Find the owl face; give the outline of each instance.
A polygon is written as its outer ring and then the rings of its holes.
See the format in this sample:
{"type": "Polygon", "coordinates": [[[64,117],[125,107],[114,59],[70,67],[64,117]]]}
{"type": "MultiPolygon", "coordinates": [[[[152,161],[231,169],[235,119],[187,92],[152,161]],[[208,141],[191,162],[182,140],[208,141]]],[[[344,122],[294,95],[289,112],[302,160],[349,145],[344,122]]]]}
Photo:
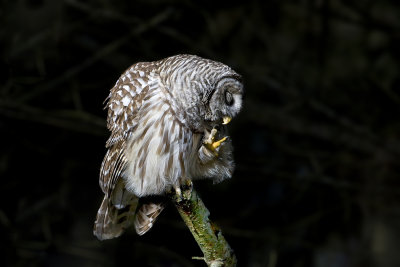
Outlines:
{"type": "Polygon", "coordinates": [[[207,121],[211,124],[227,124],[233,118],[238,114],[242,106],[242,101],[243,87],[240,76],[236,74],[232,74],[234,75],[224,76],[218,79],[213,88],[211,92],[210,98],[208,104],[208,111],[205,117],[205,121],[207,121]]]}

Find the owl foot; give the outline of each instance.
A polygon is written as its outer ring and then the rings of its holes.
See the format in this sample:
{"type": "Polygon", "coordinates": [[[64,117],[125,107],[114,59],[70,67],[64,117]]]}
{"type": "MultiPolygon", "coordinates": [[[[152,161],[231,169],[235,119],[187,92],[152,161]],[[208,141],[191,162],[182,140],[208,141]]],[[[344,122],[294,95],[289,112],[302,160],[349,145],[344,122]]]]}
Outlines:
{"type": "Polygon", "coordinates": [[[180,186],[174,185],[174,186],[170,188],[167,192],[167,196],[177,202],[181,202],[183,199],[182,194],[183,196],[180,186]]]}
{"type": "Polygon", "coordinates": [[[207,140],[205,140],[204,144],[206,148],[213,152],[215,156],[218,156],[218,152],[216,150],[225,140],[226,142],[227,137],[224,137],[217,141],[215,141],[215,136],[217,133],[217,131],[214,127],[211,132],[207,140]]]}
{"type": "Polygon", "coordinates": [[[175,192],[175,194],[171,194],[173,199],[175,199],[176,202],[181,202],[186,199],[190,199],[192,190],[193,190],[193,184],[191,180],[190,179],[186,179],[178,186],[173,186],[173,188],[175,192]]]}
{"type": "Polygon", "coordinates": [[[181,199],[182,195],[182,192],[180,187],[179,186],[175,186],[174,188],[175,190],[175,194],[177,198],[181,199]]]}
{"type": "Polygon", "coordinates": [[[189,179],[184,179],[186,180],[182,183],[181,188],[183,191],[183,193],[190,191],[192,191],[193,188],[193,184],[191,180],[189,179]]]}

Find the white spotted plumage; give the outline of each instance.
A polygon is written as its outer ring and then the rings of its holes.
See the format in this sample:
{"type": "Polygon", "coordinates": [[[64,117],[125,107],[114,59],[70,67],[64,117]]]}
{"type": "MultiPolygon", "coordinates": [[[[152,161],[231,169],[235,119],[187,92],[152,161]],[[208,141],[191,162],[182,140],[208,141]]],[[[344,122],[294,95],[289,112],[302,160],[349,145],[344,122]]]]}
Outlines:
{"type": "Polygon", "coordinates": [[[224,64],[190,55],[178,55],[155,62],[143,62],[135,64],[122,74],[110,92],[107,104],[108,112],[107,127],[112,132],[106,143],[107,151],[100,170],[100,185],[105,195],[95,223],[94,234],[100,239],[106,239],[118,236],[133,223],[138,234],[143,234],[149,230],[164,207],[163,203],[139,203],[138,198],[151,195],[161,195],[171,188],[178,188],[184,180],[208,177],[218,181],[231,177],[234,165],[232,155],[232,148],[230,140],[223,142],[216,152],[210,153],[203,143],[209,136],[211,129],[218,127],[218,139],[227,134],[225,127],[221,126],[223,116],[233,117],[240,111],[243,91],[239,75],[224,64]],[[226,104],[224,95],[227,90],[234,94],[236,104],[231,106],[226,104]]]}

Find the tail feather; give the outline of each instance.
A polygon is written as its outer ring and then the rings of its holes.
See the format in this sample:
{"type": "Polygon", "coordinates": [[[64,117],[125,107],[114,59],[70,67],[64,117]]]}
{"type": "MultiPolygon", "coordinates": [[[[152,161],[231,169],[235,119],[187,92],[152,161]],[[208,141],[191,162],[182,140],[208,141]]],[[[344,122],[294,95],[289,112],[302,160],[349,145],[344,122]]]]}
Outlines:
{"type": "Polygon", "coordinates": [[[136,216],[134,221],[135,229],[138,235],[142,235],[149,231],[153,225],[159,214],[161,213],[165,206],[164,203],[144,203],[146,204],[142,204],[136,213],[136,216]]]}
{"type": "Polygon", "coordinates": [[[139,198],[133,194],[126,190],[124,180],[119,178],[110,196],[107,192],[98,211],[93,231],[95,236],[100,240],[115,238],[121,235],[126,229],[134,224],[137,234],[142,235],[150,230],[159,214],[161,213],[165,206],[163,202],[153,203],[142,203],[138,209],[139,198]]]}
{"type": "Polygon", "coordinates": [[[133,224],[134,220],[135,213],[138,205],[138,197],[128,192],[124,187],[123,181],[120,181],[115,188],[111,197],[105,196],[100,207],[98,211],[96,220],[94,226],[94,235],[100,240],[111,239],[119,236],[129,227],[133,224]]]}

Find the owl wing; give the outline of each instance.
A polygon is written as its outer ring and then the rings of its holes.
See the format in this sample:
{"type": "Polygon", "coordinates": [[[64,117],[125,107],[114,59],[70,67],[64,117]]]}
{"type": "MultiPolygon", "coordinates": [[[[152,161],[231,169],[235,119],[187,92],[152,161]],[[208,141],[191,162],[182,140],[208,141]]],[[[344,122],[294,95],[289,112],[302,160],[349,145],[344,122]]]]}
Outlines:
{"type": "Polygon", "coordinates": [[[101,165],[99,183],[101,188],[105,195],[98,212],[94,227],[94,233],[100,240],[113,238],[121,235],[126,228],[133,224],[136,210],[138,203],[138,197],[126,190],[124,179],[120,178],[127,165],[127,159],[125,154],[126,146],[126,141],[137,125],[138,121],[137,115],[144,98],[150,89],[154,87],[157,80],[152,78],[152,73],[153,63],[146,64],[142,63],[131,66],[121,77],[110,91],[110,94],[107,99],[108,114],[107,125],[111,133],[110,137],[106,144],[108,150],[101,165]]]}
{"type": "Polygon", "coordinates": [[[106,147],[109,147],[121,140],[126,140],[130,132],[137,126],[139,119],[137,115],[143,103],[145,97],[150,90],[158,85],[158,80],[153,72],[154,68],[158,65],[152,62],[143,62],[134,65],[124,72],[111,90],[109,95],[106,100],[107,102],[106,107],[108,110],[107,126],[111,133],[110,137],[106,143],[106,147]]]}
{"type": "Polygon", "coordinates": [[[126,145],[126,141],[130,136],[132,132],[138,124],[139,120],[139,111],[149,90],[157,86],[158,81],[152,72],[155,66],[154,63],[140,63],[134,65],[124,72],[111,90],[109,96],[106,98],[108,111],[107,126],[112,133],[106,143],[108,150],[101,166],[99,183],[104,193],[110,195],[119,177],[126,167],[127,161],[125,155],[126,145]]]}

